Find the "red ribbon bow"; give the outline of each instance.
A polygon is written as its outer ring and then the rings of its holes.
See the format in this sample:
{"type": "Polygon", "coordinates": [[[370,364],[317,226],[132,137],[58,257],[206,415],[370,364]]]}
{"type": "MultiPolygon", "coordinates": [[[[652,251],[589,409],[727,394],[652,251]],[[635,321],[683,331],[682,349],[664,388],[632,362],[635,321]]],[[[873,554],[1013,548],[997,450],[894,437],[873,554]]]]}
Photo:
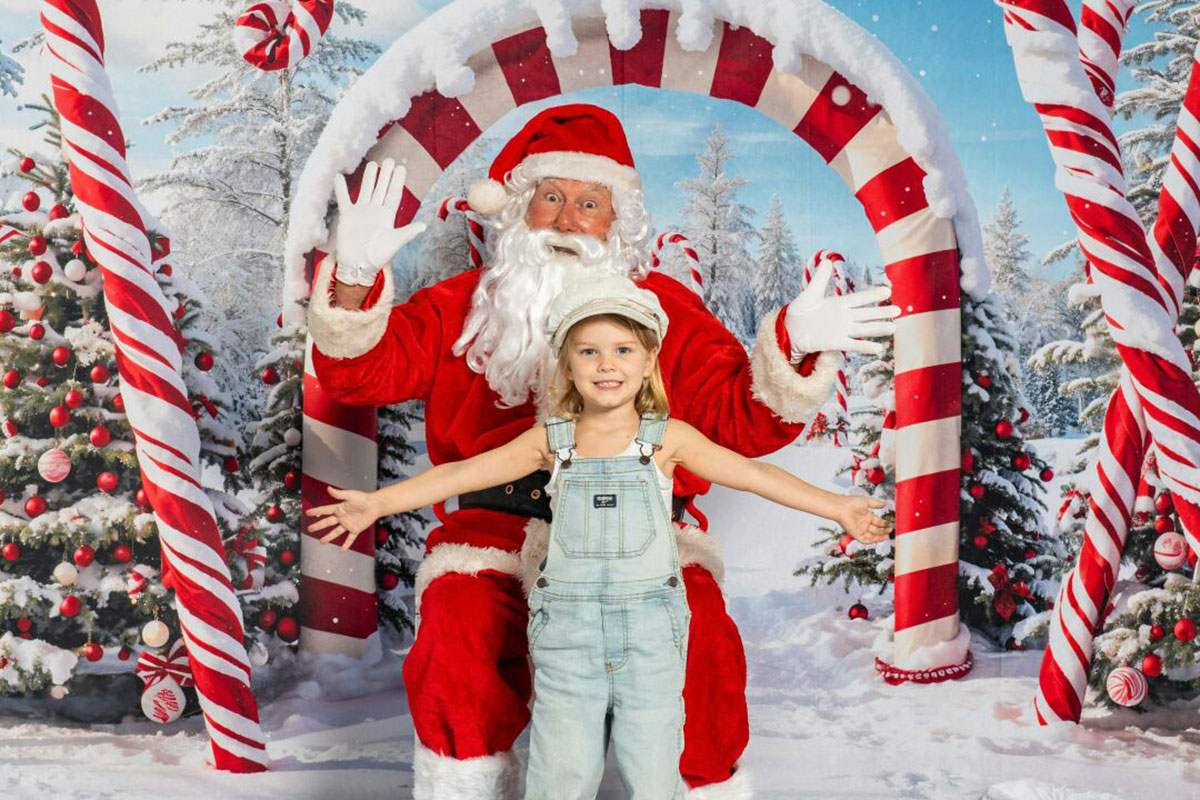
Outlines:
{"type": "Polygon", "coordinates": [[[139,656],[135,672],[144,681],[146,688],[169,677],[175,679],[182,688],[194,685],[186,648],[182,639],[177,639],[165,658],[144,650],[139,656]]]}

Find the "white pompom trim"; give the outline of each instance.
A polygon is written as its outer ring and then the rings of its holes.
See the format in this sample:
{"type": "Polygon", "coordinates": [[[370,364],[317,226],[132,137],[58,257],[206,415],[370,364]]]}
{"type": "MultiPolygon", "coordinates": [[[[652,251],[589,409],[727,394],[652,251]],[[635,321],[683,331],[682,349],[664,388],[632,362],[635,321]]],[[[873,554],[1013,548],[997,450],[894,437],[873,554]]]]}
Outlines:
{"type": "Polygon", "coordinates": [[[502,210],[508,198],[508,193],[500,183],[490,178],[477,181],[470,186],[467,198],[468,203],[473,210],[482,214],[496,214],[502,210]]]}

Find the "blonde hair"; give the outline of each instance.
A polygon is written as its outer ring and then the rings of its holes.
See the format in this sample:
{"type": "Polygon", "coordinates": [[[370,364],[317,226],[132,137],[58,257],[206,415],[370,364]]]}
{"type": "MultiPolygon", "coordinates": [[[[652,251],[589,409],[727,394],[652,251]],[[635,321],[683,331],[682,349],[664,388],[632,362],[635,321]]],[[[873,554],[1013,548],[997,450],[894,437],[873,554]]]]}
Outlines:
{"type": "MultiPolygon", "coordinates": [[[[605,319],[623,326],[632,332],[641,346],[648,352],[660,350],[660,343],[656,332],[636,321],[617,314],[604,314],[586,318],[574,324],[568,332],[558,356],[548,392],[548,410],[550,416],[577,419],[584,409],[583,398],[572,381],[566,377],[569,365],[569,350],[575,329],[583,322],[598,319],[605,319]]],[[[644,379],[634,401],[638,415],[650,413],[662,416],[669,415],[669,403],[661,374],[659,361],[656,357],[650,376],[644,379]]]]}

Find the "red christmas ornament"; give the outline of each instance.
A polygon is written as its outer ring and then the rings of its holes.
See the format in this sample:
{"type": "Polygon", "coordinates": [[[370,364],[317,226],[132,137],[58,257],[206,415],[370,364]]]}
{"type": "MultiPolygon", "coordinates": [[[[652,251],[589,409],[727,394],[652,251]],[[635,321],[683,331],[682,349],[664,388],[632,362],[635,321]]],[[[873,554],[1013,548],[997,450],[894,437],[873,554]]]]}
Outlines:
{"type": "Polygon", "coordinates": [[[33,158],[27,156],[22,158],[19,164],[19,168],[22,173],[26,174],[32,171],[36,167],[36,163],[33,158]]]}
{"type": "Polygon", "coordinates": [[[65,426],[70,420],[70,412],[65,406],[59,405],[50,410],[48,417],[52,426],[57,427],[65,426]]]}
{"type": "Polygon", "coordinates": [[[11,332],[15,326],[16,321],[14,316],[11,311],[4,309],[0,311],[0,334],[11,332]]]}
{"type": "Polygon", "coordinates": [[[1155,517],[1154,524],[1155,531],[1160,534],[1176,530],[1174,524],[1172,517],[1165,515],[1155,517]]]}
{"type": "Polygon", "coordinates": [[[22,207],[27,211],[36,211],[40,206],[41,200],[38,194],[32,190],[24,194],[22,198],[22,207]]]}
{"type": "Polygon", "coordinates": [[[15,561],[19,558],[20,552],[18,544],[14,542],[10,542],[5,544],[0,550],[5,560],[10,562],[15,561]]]}
{"type": "Polygon", "coordinates": [[[389,531],[383,527],[378,527],[376,530],[376,546],[380,548],[386,545],[390,537],[389,531]]]}
{"type": "Polygon", "coordinates": [[[61,204],[57,203],[52,206],[52,207],[48,214],[50,221],[66,218],[69,214],[68,210],[61,204]]]}
{"type": "Polygon", "coordinates": [[[207,351],[202,351],[195,356],[194,363],[196,367],[202,371],[208,371],[214,366],[214,360],[212,354],[207,351]]]}
{"type": "Polygon", "coordinates": [[[261,378],[262,382],[267,385],[273,385],[277,383],[279,379],[277,371],[272,367],[268,366],[261,371],[261,378]]]}
{"type": "Polygon", "coordinates": [[[39,387],[44,387],[48,385],[49,381],[45,376],[40,376],[35,380],[35,384],[39,387]]]}
{"type": "Polygon", "coordinates": [[[279,559],[280,563],[286,566],[290,566],[295,563],[296,557],[295,552],[291,550],[282,550],[279,555],[279,559]]]}
{"type": "Polygon", "coordinates": [[[1048,482],[1052,480],[1054,476],[1053,470],[1049,468],[1045,468],[1041,471],[1039,476],[1042,482],[1048,482]]]}
{"type": "Polygon", "coordinates": [[[54,364],[60,367],[65,366],[71,360],[71,353],[70,349],[64,346],[57,346],[52,352],[52,360],[54,364]]]}
{"type": "Polygon", "coordinates": [[[17,619],[16,624],[19,632],[24,633],[28,633],[32,630],[33,626],[32,620],[27,617],[22,617],[17,619]]]}
{"type": "Polygon", "coordinates": [[[990,376],[986,374],[984,374],[977,377],[976,382],[979,386],[985,389],[992,387],[992,380],[990,376]]]}
{"type": "Polygon", "coordinates": [[[120,392],[119,392],[113,396],[112,401],[114,409],[119,412],[125,412],[125,407],[123,398],[120,392]]]}
{"type": "Polygon", "coordinates": [[[132,656],[133,652],[129,647],[122,645],[118,652],[118,659],[124,661],[128,660],[132,656]]]}
{"type": "Polygon", "coordinates": [[[880,467],[874,467],[867,471],[867,480],[874,485],[878,485],[884,482],[885,478],[885,471],[880,467]]]}
{"type": "Polygon", "coordinates": [[[63,617],[72,618],[78,615],[82,609],[82,604],[78,597],[73,595],[67,595],[60,603],[59,609],[60,613],[63,617]]]}
{"type": "Polygon", "coordinates": [[[853,536],[846,532],[838,541],[838,546],[843,554],[847,554],[848,547],[854,540],[853,536]]]}
{"type": "Polygon", "coordinates": [[[38,235],[30,238],[28,245],[28,250],[34,257],[43,255],[47,249],[47,240],[42,236],[38,235]]]}
{"type": "Polygon", "coordinates": [[[1173,502],[1169,492],[1160,492],[1155,498],[1154,502],[1155,508],[1158,513],[1163,515],[1170,514],[1173,509],[1173,502]]]}
{"type": "Polygon", "coordinates": [[[73,559],[76,564],[81,567],[86,567],[90,565],[94,562],[95,552],[91,546],[85,544],[79,546],[74,552],[73,559]]]}
{"type": "Polygon", "coordinates": [[[1022,452],[1013,457],[1013,462],[1014,468],[1022,472],[1030,468],[1031,464],[1031,457],[1026,453],[1022,452]]]}
{"type": "Polygon", "coordinates": [[[144,488],[139,487],[135,494],[135,500],[139,505],[148,507],[150,504],[148,494],[144,488]]]}
{"type": "Polygon", "coordinates": [[[1191,619],[1184,618],[1177,621],[1174,627],[1174,634],[1177,640],[1184,642],[1191,641],[1196,635],[1197,630],[1196,625],[1191,619]]]}
{"type": "Polygon", "coordinates": [[[35,322],[30,327],[28,335],[32,340],[39,340],[43,338],[45,333],[45,327],[39,322],[35,322]]]}
{"type": "Polygon", "coordinates": [[[11,274],[16,278],[20,278],[22,275],[22,270],[20,266],[16,266],[14,265],[11,269],[11,274]]]}
{"type": "Polygon", "coordinates": [[[10,438],[16,437],[18,434],[18,429],[14,421],[10,420],[5,420],[3,424],[3,430],[6,436],[10,438]]]}
{"type": "Polygon", "coordinates": [[[1162,625],[1154,624],[1150,630],[1150,639],[1155,642],[1161,640],[1165,635],[1165,630],[1162,625]]]}
{"type": "Polygon", "coordinates": [[[995,432],[998,438],[1003,439],[1007,439],[1012,436],[1014,429],[1013,424],[1007,420],[999,420],[995,426],[995,432]]]}
{"type": "Polygon", "coordinates": [[[277,626],[277,634],[286,642],[291,643],[296,641],[298,637],[298,625],[295,619],[289,616],[286,616],[279,619],[277,626]]]}
{"type": "Polygon", "coordinates": [[[77,390],[69,390],[64,397],[64,401],[68,408],[75,409],[81,405],[83,401],[83,396],[81,392],[77,390]]]}
{"type": "Polygon", "coordinates": [[[133,556],[132,549],[127,545],[122,544],[115,547],[112,554],[115,561],[122,563],[127,563],[132,560],[133,556]]]}
{"type": "Polygon", "coordinates": [[[1025,551],[1024,556],[1024,560],[1030,560],[1034,559],[1037,555],[1036,550],[1030,549],[1025,551]]]}
{"type": "Polygon", "coordinates": [[[284,483],[286,487],[291,490],[297,490],[300,486],[301,479],[300,474],[297,470],[289,470],[284,477],[284,483]]]}
{"type": "Polygon", "coordinates": [[[257,620],[257,624],[260,629],[268,631],[272,629],[276,624],[278,619],[276,611],[270,608],[264,608],[258,615],[257,620]]]}
{"type": "Polygon", "coordinates": [[[277,504],[271,504],[266,511],[266,518],[269,522],[276,523],[281,521],[284,516],[282,509],[277,504]]]}
{"type": "Polygon", "coordinates": [[[973,473],[974,460],[972,451],[969,448],[963,451],[961,466],[963,472],[969,474],[973,473]]]}
{"type": "Polygon", "coordinates": [[[89,432],[89,440],[94,447],[103,447],[108,444],[111,439],[111,435],[108,429],[103,425],[98,425],[89,432]]]}
{"type": "Polygon", "coordinates": [[[26,500],[24,504],[24,509],[27,515],[31,518],[36,517],[45,512],[47,508],[47,503],[43,498],[37,495],[33,495],[26,500]]]}
{"type": "Polygon", "coordinates": [[[866,606],[860,603],[856,603],[851,606],[848,612],[849,619],[868,619],[869,614],[866,606]]]}
{"type": "Polygon", "coordinates": [[[1154,654],[1148,654],[1141,662],[1141,672],[1148,677],[1158,677],[1162,671],[1162,661],[1160,657],[1154,654]]]}
{"type": "Polygon", "coordinates": [[[981,550],[987,547],[989,543],[989,538],[984,535],[980,534],[973,537],[973,543],[974,547],[981,550]]]}
{"type": "Polygon", "coordinates": [[[103,656],[103,647],[97,643],[91,642],[85,645],[83,652],[85,657],[88,661],[99,661],[103,656]]]}
{"type": "Polygon", "coordinates": [[[50,279],[53,272],[51,267],[46,261],[37,261],[31,269],[31,277],[37,284],[46,284],[50,279]]]}
{"type": "Polygon", "coordinates": [[[110,493],[116,489],[119,484],[119,477],[114,473],[110,471],[103,471],[97,475],[95,483],[98,490],[106,493],[110,493]]]}
{"type": "Polygon", "coordinates": [[[108,381],[110,376],[108,368],[104,364],[98,363],[91,368],[89,375],[92,382],[97,383],[104,383],[108,381]]]}
{"type": "Polygon", "coordinates": [[[223,464],[223,469],[227,472],[234,473],[238,471],[240,467],[238,459],[232,455],[224,457],[223,464]]]}
{"type": "Polygon", "coordinates": [[[396,572],[389,570],[384,570],[380,576],[380,585],[385,591],[389,591],[395,588],[399,583],[399,576],[396,572]]]}
{"type": "Polygon", "coordinates": [[[168,262],[168,264],[164,264],[158,269],[158,273],[166,277],[170,277],[173,271],[171,266],[168,262]]]}
{"type": "Polygon", "coordinates": [[[17,388],[21,382],[21,375],[16,369],[11,369],[6,371],[3,377],[3,383],[6,388],[11,389],[17,388]]]}
{"type": "Polygon", "coordinates": [[[986,490],[982,484],[974,483],[969,488],[969,493],[974,499],[979,500],[985,496],[986,490]]]}

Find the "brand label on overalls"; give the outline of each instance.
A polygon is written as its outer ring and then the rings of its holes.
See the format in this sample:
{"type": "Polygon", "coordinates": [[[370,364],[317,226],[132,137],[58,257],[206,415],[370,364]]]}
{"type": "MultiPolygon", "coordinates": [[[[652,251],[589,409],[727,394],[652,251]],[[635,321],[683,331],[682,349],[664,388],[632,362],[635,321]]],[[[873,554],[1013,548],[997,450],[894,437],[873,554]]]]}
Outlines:
{"type": "Polygon", "coordinates": [[[593,502],[594,508],[615,508],[617,505],[617,498],[616,494],[597,494],[593,496],[593,502]]]}

